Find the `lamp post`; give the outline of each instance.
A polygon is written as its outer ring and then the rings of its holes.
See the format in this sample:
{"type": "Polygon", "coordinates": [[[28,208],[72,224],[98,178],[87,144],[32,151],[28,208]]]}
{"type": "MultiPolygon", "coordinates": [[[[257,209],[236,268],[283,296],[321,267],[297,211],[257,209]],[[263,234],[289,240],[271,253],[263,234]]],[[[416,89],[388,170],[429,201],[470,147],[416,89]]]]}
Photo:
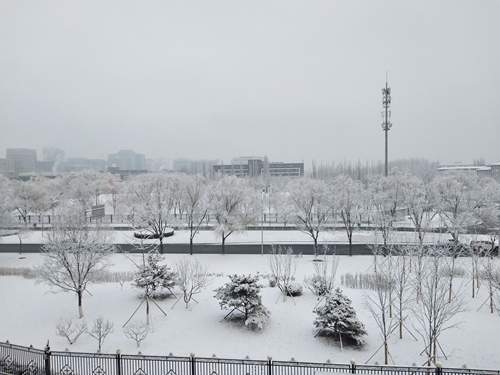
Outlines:
{"type": "Polygon", "coordinates": [[[51,200],[51,206],[52,224],[52,231],[54,235],[54,229],[55,220],[54,209],[56,205],[58,202],[57,198],[63,194],[63,192],[60,192],[60,193],[54,196],[51,200]]]}
{"type": "Polygon", "coordinates": [[[264,244],[263,243],[263,237],[264,217],[264,191],[265,193],[264,189],[261,193],[261,200],[262,204],[261,215],[261,255],[263,255],[264,244]]]}

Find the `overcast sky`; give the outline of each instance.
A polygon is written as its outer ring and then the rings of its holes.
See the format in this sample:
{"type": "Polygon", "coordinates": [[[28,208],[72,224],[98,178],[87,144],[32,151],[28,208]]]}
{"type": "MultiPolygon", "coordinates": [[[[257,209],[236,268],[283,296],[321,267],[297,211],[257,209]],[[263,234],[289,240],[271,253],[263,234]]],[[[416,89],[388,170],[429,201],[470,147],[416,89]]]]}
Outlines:
{"type": "Polygon", "coordinates": [[[105,158],[121,149],[131,149],[150,158],[222,159],[227,164],[233,156],[268,156],[270,161],[324,161],[384,161],[384,133],[382,129],[382,89],[387,81],[392,90],[392,128],[389,132],[389,159],[420,158],[443,162],[469,162],[482,157],[489,163],[500,162],[500,1],[353,1],[120,1],[46,1],[0,0],[0,157],[5,157],[5,148],[37,148],[40,160],[43,147],[58,147],[66,151],[66,157],[105,158]]]}

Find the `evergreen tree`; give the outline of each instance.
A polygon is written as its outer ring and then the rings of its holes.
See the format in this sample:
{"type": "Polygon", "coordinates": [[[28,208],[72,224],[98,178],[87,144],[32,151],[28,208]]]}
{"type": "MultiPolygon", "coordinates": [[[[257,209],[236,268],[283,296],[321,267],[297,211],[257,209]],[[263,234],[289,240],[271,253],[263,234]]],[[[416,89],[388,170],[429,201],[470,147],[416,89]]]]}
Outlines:
{"type": "Polygon", "coordinates": [[[144,289],[146,295],[152,297],[160,290],[164,288],[170,290],[175,286],[175,272],[171,271],[167,265],[159,265],[163,258],[156,249],[149,252],[141,265],[137,265],[137,271],[134,279],[133,286],[139,289],[144,289]]]}
{"type": "Polygon", "coordinates": [[[216,293],[215,298],[220,299],[219,303],[222,309],[232,309],[225,318],[229,317],[233,312],[238,311],[244,315],[245,324],[250,328],[257,328],[262,329],[268,318],[270,313],[262,304],[260,290],[264,285],[257,284],[258,280],[258,276],[244,275],[233,275],[229,277],[231,281],[223,286],[215,290],[216,293]]]}
{"type": "Polygon", "coordinates": [[[351,300],[345,296],[338,287],[332,296],[327,296],[325,300],[325,305],[317,308],[313,311],[317,314],[314,324],[317,329],[316,337],[319,334],[330,333],[352,339],[358,345],[364,344],[363,336],[367,334],[364,324],[358,320],[354,309],[351,305],[351,300]]]}

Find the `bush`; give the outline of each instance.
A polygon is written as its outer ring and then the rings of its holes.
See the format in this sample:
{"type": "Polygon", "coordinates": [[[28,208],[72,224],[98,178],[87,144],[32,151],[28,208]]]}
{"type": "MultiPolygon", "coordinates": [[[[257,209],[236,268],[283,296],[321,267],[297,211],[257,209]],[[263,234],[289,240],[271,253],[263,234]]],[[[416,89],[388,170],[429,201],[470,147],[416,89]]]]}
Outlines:
{"type": "Polygon", "coordinates": [[[302,294],[303,288],[301,284],[299,283],[293,282],[288,286],[287,291],[288,295],[294,297],[302,294]]]}

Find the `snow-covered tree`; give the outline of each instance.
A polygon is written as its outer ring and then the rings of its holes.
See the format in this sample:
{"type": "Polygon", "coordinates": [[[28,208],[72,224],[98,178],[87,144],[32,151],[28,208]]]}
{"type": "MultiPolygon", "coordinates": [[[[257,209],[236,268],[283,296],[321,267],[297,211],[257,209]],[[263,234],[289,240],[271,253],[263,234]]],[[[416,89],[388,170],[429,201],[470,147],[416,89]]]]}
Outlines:
{"type": "Polygon", "coordinates": [[[184,195],[183,202],[185,211],[187,216],[187,220],[190,233],[190,255],[193,255],[193,244],[194,238],[198,232],[200,227],[207,216],[209,209],[209,205],[207,193],[207,184],[205,179],[199,175],[185,175],[183,191],[184,195]]]}
{"type": "Polygon", "coordinates": [[[423,351],[427,358],[427,364],[429,365],[438,361],[438,339],[442,336],[444,331],[455,327],[461,322],[456,322],[453,318],[459,313],[465,311],[465,304],[462,292],[464,292],[459,288],[455,291],[454,298],[448,299],[449,284],[445,273],[450,272],[449,266],[445,262],[445,257],[440,253],[438,249],[435,249],[432,256],[425,258],[426,262],[424,269],[426,274],[422,279],[422,286],[418,302],[412,305],[410,309],[414,318],[414,327],[423,340],[425,346],[423,351]]]}
{"type": "Polygon", "coordinates": [[[294,257],[292,248],[290,247],[272,246],[269,256],[269,262],[272,276],[281,292],[282,293],[283,301],[286,301],[287,297],[294,295],[291,292],[290,287],[294,279],[294,275],[296,270],[296,263],[294,257]]]}
{"type": "Polygon", "coordinates": [[[262,305],[262,298],[260,294],[263,285],[258,284],[259,276],[243,275],[235,275],[228,276],[231,281],[223,286],[215,290],[216,294],[214,297],[219,300],[220,308],[231,310],[225,317],[225,319],[235,312],[242,313],[246,326],[253,329],[255,328],[262,329],[271,313],[262,305]]]}
{"type": "Polygon", "coordinates": [[[339,262],[339,257],[335,253],[330,256],[327,256],[328,248],[326,245],[323,250],[323,258],[321,261],[313,262],[314,270],[314,274],[310,276],[306,276],[304,279],[304,285],[316,295],[321,296],[329,295],[333,290],[335,283],[336,274],[339,262]]]}
{"type": "Polygon", "coordinates": [[[192,299],[194,300],[194,295],[198,294],[211,283],[211,279],[210,279],[207,266],[202,264],[196,259],[193,260],[189,259],[183,258],[175,263],[176,277],[176,285],[180,288],[185,305],[187,310],[189,308],[189,304],[192,299]]]}
{"type": "Polygon", "coordinates": [[[142,289],[147,296],[154,298],[158,292],[164,289],[171,290],[175,285],[175,280],[176,274],[166,265],[159,264],[164,260],[164,257],[158,253],[157,249],[154,249],[145,255],[142,263],[137,264],[137,269],[132,286],[142,289]]]}
{"type": "Polygon", "coordinates": [[[115,245],[112,244],[110,232],[100,226],[90,225],[80,213],[76,211],[64,213],[62,222],[54,228],[53,234],[49,236],[48,241],[42,245],[41,252],[43,259],[43,264],[35,268],[38,280],[55,288],[57,292],[73,292],[77,294],[79,317],[83,318],[82,300],[83,294],[92,282],[93,275],[103,270],[109,266],[109,256],[115,252],[115,245]]]}
{"type": "Polygon", "coordinates": [[[344,175],[338,175],[333,181],[333,188],[335,200],[335,205],[338,216],[340,217],[345,228],[349,243],[349,255],[352,256],[352,240],[353,232],[360,222],[360,216],[363,210],[363,206],[365,193],[362,183],[344,175]]]}
{"type": "Polygon", "coordinates": [[[113,332],[113,323],[106,319],[106,320],[100,315],[94,322],[93,326],[91,330],[86,332],[92,337],[98,341],[98,353],[102,352],[101,351],[102,345],[107,335],[113,332]]]}
{"type": "Polygon", "coordinates": [[[103,193],[102,183],[103,179],[103,173],[91,169],[87,170],[84,170],[80,172],[73,172],[65,176],[62,185],[65,197],[79,203],[81,210],[81,214],[84,215],[91,207],[91,206],[99,204],[100,200],[99,196],[103,193]]]}
{"type": "Polygon", "coordinates": [[[293,211],[290,217],[292,222],[296,225],[298,229],[307,234],[313,239],[314,252],[315,256],[319,254],[318,241],[319,233],[325,230],[328,221],[331,217],[331,212],[330,197],[328,187],[325,181],[306,178],[301,178],[290,181],[289,187],[289,197],[293,211]]]}
{"type": "Polygon", "coordinates": [[[249,188],[246,180],[233,176],[222,176],[219,180],[214,182],[210,187],[209,197],[210,205],[210,212],[214,217],[217,223],[215,229],[215,233],[220,236],[222,245],[222,254],[225,254],[225,241],[232,233],[242,231],[249,225],[255,222],[261,213],[260,200],[256,195],[254,190],[249,188]]]}
{"type": "Polygon", "coordinates": [[[13,209],[12,202],[12,188],[10,183],[8,179],[1,175],[0,176],[0,230],[7,228],[13,223],[14,219],[11,213],[13,209]]]}
{"type": "Polygon", "coordinates": [[[429,230],[432,218],[436,215],[436,211],[431,209],[432,203],[432,196],[429,182],[412,175],[406,175],[404,179],[401,182],[401,186],[404,206],[408,208],[409,217],[419,241],[420,245],[422,245],[426,234],[429,230]]]}
{"type": "Polygon", "coordinates": [[[172,176],[162,173],[156,174],[145,174],[137,176],[128,183],[125,201],[128,207],[131,223],[135,228],[146,232],[154,237],[159,239],[160,249],[160,254],[164,254],[163,243],[171,219],[174,202],[174,188],[172,176]]]}
{"type": "Polygon", "coordinates": [[[358,320],[355,309],[352,306],[352,301],[342,293],[341,288],[336,288],[335,292],[325,298],[325,304],[314,309],[316,316],[314,323],[317,331],[315,336],[322,334],[332,334],[339,337],[342,343],[343,337],[354,341],[355,345],[360,345],[364,344],[363,336],[367,335],[364,324],[358,320]]]}
{"type": "Polygon", "coordinates": [[[389,176],[375,175],[369,177],[367,186],[371,204],[373,210],[372,219],[375,226],[381,233],[384,245],[387,249],[388,244],[391,240],[391,236],[395,228],[398,210],[401,209],[402,197],[401,181],[406,177],[399,172],[394,170],[389,176]]]}
{"type": "Polygon", "coordinates": [[[392,313],[392,296],[394,285],[392,263],[392,256],[390,253],[378,266],[373,278],[373,291],[366,291],[363,293],[364,299],[364,305],[371,314],[375,321],[380,333],[383,344],[384,352],[384,363],[388,365],[389,352],[389,348],[388,344],[390,335],[398,323],[392,313]]]}

